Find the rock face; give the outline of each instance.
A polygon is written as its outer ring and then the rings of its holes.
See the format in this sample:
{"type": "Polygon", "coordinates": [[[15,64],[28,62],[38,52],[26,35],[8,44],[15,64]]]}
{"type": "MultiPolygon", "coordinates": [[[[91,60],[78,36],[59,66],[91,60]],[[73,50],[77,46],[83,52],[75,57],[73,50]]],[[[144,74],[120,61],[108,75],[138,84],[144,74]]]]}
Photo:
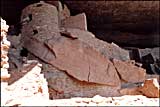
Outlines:
{"type": "Polygon", "coordinates": [[[111,86],[98,84],[92,83],[82,82],[70,76],[68,76],[68,74],[55,68],[50,65],[45,64],[46,67],[47,65],[47,68],[44,68],[43,74],[44,73],[46,80],[47,78],[49,88],[50,96],[51,99],[62,98],[79,97],[92,97],[98,94],[98,95],[105,96],[118,96],[121,94],[117,91],[120,89],[120,85],[118,86],[111,86]]]}
{"type": "Polygon", "coordinates": [[[83,14],[79,14],[75,16],[71,16],[67,18],[63,21],[62,22],[62,26],[64,26],[66,28],[75,28],[83,30],[87,30],[87,23],[86,19],[87,21],[85,13],[81,13],[83,14]]]}
{"type": "Polygon", "coordinates": [[[123,49],[116,45],[107,43],[108,42],[105,42],[96,38],[95,37],[93,33],[86,31],[85,31],[78,29],[72,28],[74,29],[69,28],[65,29],[65,31],[66,33],[67,31],[66,36],[69,35],[71,35],[71,37],[75,37],[79,39],[81,41],[87,44],[92,47],[106,57],[110,59],[115,59],[113,58],[124,61],[126,60],[129,60],[130,58],[129,52],[123,49]]]}
{"type": "MultiPolygon", "coordinates": [[[[114,43],[110,44],[102,41],[95,38],[93,34],[87,31],[74,28],[60,28],[61,24],[61,17],[59,20],[58,16],[59,14],[56,7],[42,2],[40,3],[33,4],[27,7],[23,10],[21,19],[23,23],[22,30],[22,35],[23,47],[40,59],[56,68],[61,71],[56,74],[52,74],[56,76],[50,80],[52,80],[51,85],[53,90],[55,90],[61,93],[60,88],[64,87],[62,91],[64,96],[70,96],[68,97],[75,96],[86,96],[84,95],[92,96],[96,93],[100,94],[104,93],[104,96],[111,95],[115,94],[109,94],[112,90],[117,91],[121,83],[120,79],[124,79],[128,82],[143,82],[145,75],[145,70],[140,69],[133,64],[129,64],[122,62],[129,60],[129,54],[126,50],[122,49],[114,43]],[[117,59],[121,67],[128,66],[129,70],[125,76],[124,69],[119,68],[119,67],[114,65],[112,61],[113,59],[117,59]],[[56,82],[57,78],[60,81],[67,81],[71,84],[68,86],[64,86],[63,82],[56,82]],[[60,72],[65,72],[63,75],[65,74],[66,78],[70,78],[68,80],[60,78],[63,77],[60,72]],[[77,90],[74,93],[72,89],[70,92],[68,87],[73,85],[73,90],[77,90]],[[94,83],[93,87],[102,87],[100,88],[94,88],[96,89],[91,88],[92,91],[88,91],[92,85],[94,83]],[[134,78],[127,78],[128,74],[132,74],[134,78]],[[89,84],[87,85],[82,85],[82,83],[89,84]],[[69,76],[73,77],[73,81],[69,76]],[[59,86],[57,84],[63,84],[59,86]],[[76,81],[80,81],[78,82],[75,84],[76,81]],[[29,19],[26,21],[24,20],[29,19]],[[119,77],[122,76],[123,78],[119,77]],[[106,92],[103,91],[106,90],[106,92]]],[[[55,69],[51,72],[55,73],[55,69]]]]}
{"type": "Polygon", "coordinates": [[[124,80],[126,82],[133,82],[134,83],[145,80],[145,70],[142,68],[136,66],[131,63],[118,61],[119,60],[114,59],[113,61],[114,65],[118,72],[122,80],[124,80]],[[134,73],[132,76],[133,71],[134,73]]]}

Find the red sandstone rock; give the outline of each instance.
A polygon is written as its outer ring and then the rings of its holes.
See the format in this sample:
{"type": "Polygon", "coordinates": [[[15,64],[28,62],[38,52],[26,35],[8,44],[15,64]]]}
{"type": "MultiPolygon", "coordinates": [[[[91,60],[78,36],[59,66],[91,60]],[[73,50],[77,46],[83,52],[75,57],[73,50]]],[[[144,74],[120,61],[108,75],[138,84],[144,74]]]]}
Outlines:
{"type": "Polygon", "coordinates": [[[149,79],[145,80],[145,81],[143,86],[139,88],[139,91],[144,95],[148,97],[155,98],[159,98],[160,96],[160,89],[158,81],[156,78],[151,78],[153,79],[149,79]]]}
{"type": "Polygon", "coordinates": [[[121,80],[123,80],[125,82],[132,82],[130,83],[143,82],[145,80],[145,76],[146,74],[145,69],[141,68],[136,66],[131,63],[127,62],[124,61],[124,62],[114,59],[113,58],[113,63],[116,69],[120,76],[121,80]]]}
{"type": "Polygon", "coordinates": [[[110,59],[114,59],[112,58],[118,59],[123,61],[128,60],[130,60],[129,52],[128,51],[123,49],[116,45],[105,42],[94,37],[96,36],[92,33],[87,31],[85,31],[78,29],[70,28],[66,28],[64,31],[68,32],[72,37],[76,37],[81,41],[87,44],[92,47],[106,57],[110,59]]]}
{"type": "Polygon", "coordinates": [[[85,13],[80,13],[82,14],[79,14],[75,16],[71,16],[62,21],[62,25],[63,23],[62,27],[63,26],[66,28],[75,28],[83,30],[87,30],[87,22],[85,13]]]}
{"type": "Polygon", "coordinates": [[[120,90],[120,93],[123,95],[141,95],[141,92],[139,92],[138,87],[133,87],[131,88],[124,88],[120,90]]]}

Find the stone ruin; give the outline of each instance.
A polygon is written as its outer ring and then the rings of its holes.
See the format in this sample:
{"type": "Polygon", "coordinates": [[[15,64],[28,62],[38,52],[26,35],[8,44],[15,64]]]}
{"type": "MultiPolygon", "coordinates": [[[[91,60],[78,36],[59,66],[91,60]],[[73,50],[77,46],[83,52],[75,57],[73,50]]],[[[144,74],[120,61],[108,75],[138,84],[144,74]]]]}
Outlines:
{"type": "Polygon", "coordinates": [[[8,27],[5,21],[1,19],[1,47],[2,51],[1,58],[2,58],[1,65],[1,78],[2,84],[6,84],[3,88],[2,101],[2,105],[18,105],[23,104],[28,100],[27,97],[31,99],[38,98],[43,98],[39,100],[46,101],[45,106],[49,99],[56,99],[78,97],[94,97],[95,95],[99,95],[104,97],[108,97],[128,95],[144,95],[150,97],[159,97],[159,84],[157,78],[148,80],[146,76],[146,71],[141,67],[142,65],[136,62],[130,58],[129,51],[123,49],[114,43],[108,43],[103,41],[96,38],[95,35],[87,30],[87,22],[85,12],[74,16],[70,16],[70,12],[66,5],[63,8],[60,2],[56,2],[56,5],[53,5],[43,2],[32,4],[23,9],[21,17],[21,26],[22,24],[21,34],[20,38],[16,37],[7,37],[12,41],[18,38],[19,44],[13,42],[14,49],[10,49],[9,55],[11,60],[8,64],[8,59],[7,55],[10,44],[6,39],[8,27]],[[22,57],[18,54],[21,48],[25,48],[27,50],[28,54],[22,57]],[[11,64],[12,71],[10,72],[11,76],[8,74],[9,63],[11,64]],[[25,99],[25,101],[21,101],[21,97],[25,99]],[[4,83],[2,80],[8,81],[4,83]],[[8,86],[8,82],[10,83],[8,86]],[[144,86],[142,85],[144,82],[144,86]],[[148,86],[150,87],[148,90],[148,86]]]}
{"type": "Polygon", "coordinates": [[[41,67],[42,65],[37,62],[38,61],[32,60],[28,60],[25,65],[24,63],[22,67],[22,72],[14,72],[14,74],[8,71],[9,66],[8,59],[9,61],[8,55],[8,51],[10,46],[10,42],[7,39],[7,37],[8,25],[6,25],[6,21],[1,18],[1,58],[1,99],[1,105],[5,106],[12,105],[19,105],[23,102],[22,98],[23,99],[27,100],[28,96],[31,99],[35,97],[37,98],[38,97],[45,99],[49,99],[49,96],[47,82],[42,73],[41,75],[41,67]],[[18,80],[19,81],[11,80],[13,75],[14,79],[18,80]],[[12,81],[12,84],[8,84],[9,81],[12,81]]]}

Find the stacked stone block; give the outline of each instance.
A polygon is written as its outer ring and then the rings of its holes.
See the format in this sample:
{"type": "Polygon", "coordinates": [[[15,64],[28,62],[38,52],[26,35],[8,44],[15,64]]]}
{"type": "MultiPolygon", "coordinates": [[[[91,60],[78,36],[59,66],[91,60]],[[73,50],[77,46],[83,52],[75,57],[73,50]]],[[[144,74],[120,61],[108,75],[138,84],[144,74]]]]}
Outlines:
{"type": "Polygon", "coordinates": [[[7,56],[10,45],[10,43],[7,39],[7,32],[9,27],[6,23],[6,21],[1,18],[1,81],[3,81],[9,78],[10,76],[8,73],[9,63],[8,62],[8,58],[9,60],[8,56],[7,56]]]}

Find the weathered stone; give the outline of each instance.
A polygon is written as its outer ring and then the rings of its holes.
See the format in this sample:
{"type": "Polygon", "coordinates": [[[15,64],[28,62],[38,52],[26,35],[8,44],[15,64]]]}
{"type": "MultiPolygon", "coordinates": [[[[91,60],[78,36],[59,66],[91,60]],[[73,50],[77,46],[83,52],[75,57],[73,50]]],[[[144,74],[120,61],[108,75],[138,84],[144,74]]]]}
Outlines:
{"type": "Polygon", "coordinates": [[[24,46],[26,48],[33,54],[41,59],[47,63],[51,64],[56,67],[68,73],[68,74],[81,81],[85,81],[90,82],[115,86],[120,84],[119,77],[117,71],[120,73],[121,78],[127,82],[139,82],[144,80],[145,73],[143,69],[137,67],[133,64],[128,64],[122,61],[129,60],[129,52],[120,48],[120,47],[114,44],[110,44],[97,39],[92,36],[92,34],[87,32],[83,30],[75,29],[63,29],[68,32],[69,32],[69,36],[65,35],[60,35],[60,32],[58,24],[58,18],[57,11],[55,7],[44,3],[40,7],[36,8],[37,4],[31,5],[24,9],[22,16],[22,21],[24,16],[27,16],[28,14],[32,14],[32,20],[28,23],[24,25],[22,31],[24,46]],[[32,28],[37,25],[40,30],[35,35],[32,28]],[[115,64],[116,68],[110,60],[114,58],[120,60],[115,64]],[[132,78],[127,77],[132,74],[136,71],[134,70],[138,70],[132,78]],[[51,17],[43,17],[43,13],[51,17]],[[56,14],[50,15],[49,11],[56,14]],[[127,67],[127,71],[125,68],[123,67],[127,67]],[[47,27],[43,26],[47,25],[47,27]]]}
{"type": "Polygon", "coordinates": [[[116,85],[119,84],[119,78],[115,69],[112,63],[107,58],[103,57],[100,53],[96,51],[91,47],[84,43],[83,43],[77,39],[73,40],[69,38],[65,38],[61,36],[62,37],[59,37],[49,40],[47,44],[50,49],[55,53],[55,58],[48,57],[48,63],[49,63],[63,70],[66,70],[67,73],[78,79],[82,81],[85,81],[97,83],[112,85],[116,85]],[[111,80],[113,79],[114,81],[111,80]]]}
{"type": "Polygon", "coordinates": [[[79,14],[75,16],[71,16],[62,21],[62,26],[64,26],[66,28],[75,28],[83,30],[86,30],[87,32],[87,21],[85,13],[80,13],[82,14],[79,14]]]}
{"type": "Polygon", "coordinates": [[[155,98],[159,98],[160,96],[160,89],[158,81],[156,78],[152,78],[152,79],[145,80],[145,81],[143,86],[139,88],[139,91],[144,95],[148,97],[155,98]]]}
{"type": "Polygon", "coordinates": [[[23,21],[23,17],[29,14],[32,14],[32,19],[30,23],[24,25],[22,31],[22,39],[24,43],[24,47],[26,48],[32,53],[38,57],[46,62],[51,64],[65,71],[72,76],[78,79],[78,80],[91,82],[110,85],[119,85],[120,83],[119,78],[113,65],[110,61],[86,43],[84,43],[77,39],[74,39],[62,36],[58,33],[58,17],[56,8],[55,7],[48,4],[43,3],[40,7],[36,8],[37,4],[35,4],[31,5],[24,9],[22,16],[23,21]],[[50,14],[48,11],[55,13],[53,16],[49,17],[48,21],[43,17],[41,13],[48,15],[46,16],[50,16],[50,14]],[[33,34],[33,30],[33,26],[38,26],[39,29],[37,34],[33,34]],[[47,25],[48,23],[48,27],[44,27],[44,25],[47,25]],[[38,22],[41,21],[40,23],[38,22]],[[54,29],[49,29],[52,28],[54,29]]]}
{"type": "Polygon", "coordinates": [[[53,67],[50,65],[46,64],[44,65],[43,66],[43,72],[48,82],[50,94],[50,98],[63,98],[80,97],[92,97],[96,95],[107,96],[118,96],[120,95],[118,91],[119,88],[120,90],[120,86],[112,86],[97,84],[85,82],[82,82],[68,75],[68,74],[53,67]]]}
{"type": "Polygon", "coordinates": [[[71,17],[70,16],[70,11],[66,5],[64,3],[64,7],[60,13],[60,17],[61,21],[66,19],[67,18],[71,17]]]}
{"type": "Polygon", "coordinates": [[[112,58],[118,59],[123,61],[124,60],[129,60],[130,58],[129,53],[128,51],[121,48],[112,44],[106,43],[108,42],[105,42],[94,37],[94,36],[95,35],[90,32],[85,31],[77,29],[74,29],[68,28],[64,30],[69,33],[72,37],[76,37],[81,41],[86,43],[90,46],[94,48],[96,50],[102,54],[106,57],[110,59],[114,59],[112,58]]]}
{"type": "Polygon", "coordinates": [[[58,13],[57,8],[55,6],[45,3],[41,2],[43,3],[37,3],[30,5],[23,10],[22,13],[21,18],[22,22],[27,17],[30,19],[29,22],[24,23],[22,27],[22,41],[25,40],[25,37],[31,37],[35,38],[42,42],[43,42],[48,39],[51,39],[53,35],[54,36],[57,36],[59,33],[59,28],[58,13]],[[44,14],[46,15],[43,15],[44,14]],[[25,36],[24,35],[25,33],[25,36]]]}
{"type": "Polygon", "coordinates": [[[82,81],[85,81],[98,83],[112,85],[118,85],[119,83],[119,78],[113,65],[108,59],[104,57],[99,53],[87,45],[82,43],[78,40],[73,40],[69,38],[66,38],[62,36],[56,36],[58,37],[54,37],[54,39],[49,40],[47,44],[50,49],[46,48],[40,41],[40,43],[34,40],[33,38],[27,41],[26,39],[24,43],[26,48],[32,53],[34,54],[46,62],[51,64],[65,71],[69,74],[78,79],[82,81]],[[32,44],[32,46],[28,45],[26,44],[32,44]],[[96,60],[95,58],[96,56],[96,60]]]}
{"type": "Polygon", "coordinates": [[[145,78],[146,72],[145,74],[145,69],[138,67],[133,64],[126,61],[123,62],[115,59],[113,59],[113,63],[122,81],[123,80],[125,82],[132,82],[130,83],[142,82],[146,79],[145,78]]]}

